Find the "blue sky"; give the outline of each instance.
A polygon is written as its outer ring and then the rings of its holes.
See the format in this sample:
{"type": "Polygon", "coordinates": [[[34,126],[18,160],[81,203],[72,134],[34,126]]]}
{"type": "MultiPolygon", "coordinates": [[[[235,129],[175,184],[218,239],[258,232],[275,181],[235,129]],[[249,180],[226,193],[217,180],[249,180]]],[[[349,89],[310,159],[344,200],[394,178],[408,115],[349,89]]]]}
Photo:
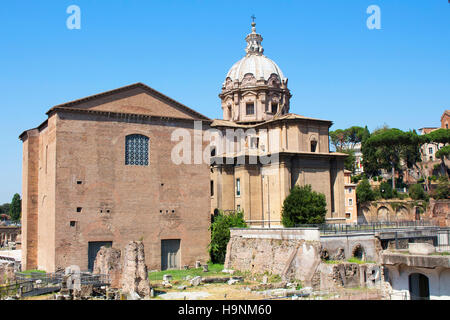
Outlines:
{"type": "Polygon", "coordinates": [[[177,1],[121,0],[22,1],[3,2],[0,11],[0,82],[1,112],[0,203],[9,202],[15,192],[21,193],[22,142],[17,138],[22,131],[35,127],[45,120],[45,113],[51,106],[136,82],[142,82],[212,118],[221,118],[221,110],[218,94],[228,69],[244,55],[245,37],[250,31],[250,15],[256,14],[257,31],[263,35],[265,54],[278,64],[289,81],[289,87],[292,93],[291,112],[334,121],[333,129],[367,125],[372,130],[384,124],[404,130],[426,126],[438,126],[442,112],[450,107],[450,5],[447,0],[408,1],[404,0],[350,0],[342,1],[328,0],[306,1],[295,0],[247,1],[181,0],[177,1]],[[81,8],[81,30],[68,30],[66,8],[73,3],[81,8]],[[369,30],[366,25],[368,5],[377,4],[381,10],[381,30],[369,30]]]}

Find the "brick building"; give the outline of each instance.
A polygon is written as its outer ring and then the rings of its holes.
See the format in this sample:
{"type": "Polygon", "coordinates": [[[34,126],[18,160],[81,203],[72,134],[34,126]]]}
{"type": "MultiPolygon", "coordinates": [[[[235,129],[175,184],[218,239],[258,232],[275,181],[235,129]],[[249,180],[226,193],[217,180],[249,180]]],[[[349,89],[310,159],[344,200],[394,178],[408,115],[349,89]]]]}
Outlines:
{"type": "Polygon", "coordinates": [[[91,269],[97,252],[101,245],[110,245],[122,249],[128,241],[143,239],[145,247],[146,264],[152,269],[180,267],[187,264],[193,265],[196,260],[206,262],[208,258],[207,249],[210,237],[209,167],[208,163],[196,164],[176,164],[171,161],[171,151],[176,143],[171,141],[171,133],[179,127],[193,133],[195,120],[202,120],[204,127],[209,127],[209,119],[202,115],[141,83],[124,87],[53,107],[47,113],[48,119],[36,128],[25,131],[19,136],[23,143],[22,237],[23,249],[22,270],[39,268],[51,272],[69,265],[78,265],[82,270],[91,269]]]}

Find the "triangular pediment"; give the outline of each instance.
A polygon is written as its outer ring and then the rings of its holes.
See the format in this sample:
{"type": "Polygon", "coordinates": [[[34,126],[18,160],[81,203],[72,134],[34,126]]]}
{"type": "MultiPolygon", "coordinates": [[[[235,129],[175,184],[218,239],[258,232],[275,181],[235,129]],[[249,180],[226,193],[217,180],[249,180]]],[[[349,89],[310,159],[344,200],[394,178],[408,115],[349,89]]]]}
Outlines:
{"type": "Polygon", "coordinates": [[[73,101],[58,105],[49,110],[48,114],[54,109],[62,109],[67,108],[93,111],[134,114],[140,115],[190,119],[209,120],[207,117],[184,105],[141,83],[137,83],[131,85],[87,97],[73,101]]]}

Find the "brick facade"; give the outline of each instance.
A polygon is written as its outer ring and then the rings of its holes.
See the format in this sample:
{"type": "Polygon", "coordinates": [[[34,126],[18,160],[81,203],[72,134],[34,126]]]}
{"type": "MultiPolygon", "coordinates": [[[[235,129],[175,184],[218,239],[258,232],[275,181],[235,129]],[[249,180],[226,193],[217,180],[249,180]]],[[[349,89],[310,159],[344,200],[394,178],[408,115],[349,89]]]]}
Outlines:
{"type": "Polygon", "coordinates": [[[39,268],[49,272],[72,265],[78,265],[83,270],[88,269],[88,243],[97,241],[112,242],[113,247],[121,249],[130,241],[144,239],[146,263],[150,269],[159,269],[161,265],[161,239],[180,239],[181,265],[193,265],[196,260],[206,262],[209,239],[210,210],[209,195],[209,164],[174,164],[171,160],[171,152],[176,142],[171,142],[171,133],[178,128],[186,129],[193,136],[194,120],[203,120],[204,128],[208,128],[208,119],[141,84],[115,90],[105,96],[99,95],[50,109],[46,124],[37,129],[26,131],[20,136],[24,143],[23,182],[23,269],[39,268]],[[149,166],[125,165],[125,137],[131,134],[140,134],[149,138],[149,166]]]}

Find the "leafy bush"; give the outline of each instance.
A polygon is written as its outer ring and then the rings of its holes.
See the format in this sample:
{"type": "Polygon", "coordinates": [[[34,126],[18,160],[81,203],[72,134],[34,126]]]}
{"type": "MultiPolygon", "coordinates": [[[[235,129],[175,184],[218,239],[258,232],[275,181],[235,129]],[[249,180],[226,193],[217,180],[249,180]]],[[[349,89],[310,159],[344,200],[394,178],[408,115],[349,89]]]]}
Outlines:
{"type": "Polygon", "coordinates": [[[394,191],[392,188],[391,184],[387,182],[382,182],[379,187],[378,190],[378,192],[381,198],[386,199],[391,199],[395,197],[396,195],[396,189],[394,193],[394,191]]]}
{"type": "Polygon", "coordinates": [[[361,180],[363,179],[363,175],[361,174],[357,175],[351,177],[351,182],[353,183],[357,183],[361,180]]]}
{"type": "Polygon", "coordinates": [[[244,219],[243,212],[241,211],[235,212],[231,214],[224,214],[223,212],[219,211],[218,215],[214,216],[214,220],[212,223],[210,228],[211,232],[211,241],[208,249],[209,249],[210,258],[213,263],[224,263],[225,259],[227,245],[230,239],[230,228],[246,228],[247,226],[244,219]]]}
{"type": "Polygon", "coordinates": [[[449,199],[450,197],[450,185],[447,177],[440,177],[439,180],[438,184],[435,190],[432,191],[431,196],[435,199],[449,199]]]}
{"type": "Polygon", "coordinates": [[[422,185],[420,184],[415,184],[409,187],[409,195],[412,199],[417,200],[426,200],[427,196],[427,195],[424,190],[422,185]]]}
{"type": "Polygon", "coordinates": [[[326,208],[326,202],[325,195],[312,190],[311,185],[306,185],[301,187],[295,186],[291,191],[288,197],[284,201],[282,211],[282,223],[284,227],[293,227],[297,224],[320,224],[324,222],[327,209],[326,208]]]}
{"type": "Polygon", "coordinates": [[[363,179],[358,185],[356,189],[357,202],[359,203],[363,203],[369,201],[374,201],[375,199],[375,194],[371,187],[370,183],[369,183],[368,179],[363,179]]]}
{"type": "Polygon", "coordinates": [[[422,177],[418,179],[417,182],[418,183],[422,183],[426,180],[422,177]]]}

